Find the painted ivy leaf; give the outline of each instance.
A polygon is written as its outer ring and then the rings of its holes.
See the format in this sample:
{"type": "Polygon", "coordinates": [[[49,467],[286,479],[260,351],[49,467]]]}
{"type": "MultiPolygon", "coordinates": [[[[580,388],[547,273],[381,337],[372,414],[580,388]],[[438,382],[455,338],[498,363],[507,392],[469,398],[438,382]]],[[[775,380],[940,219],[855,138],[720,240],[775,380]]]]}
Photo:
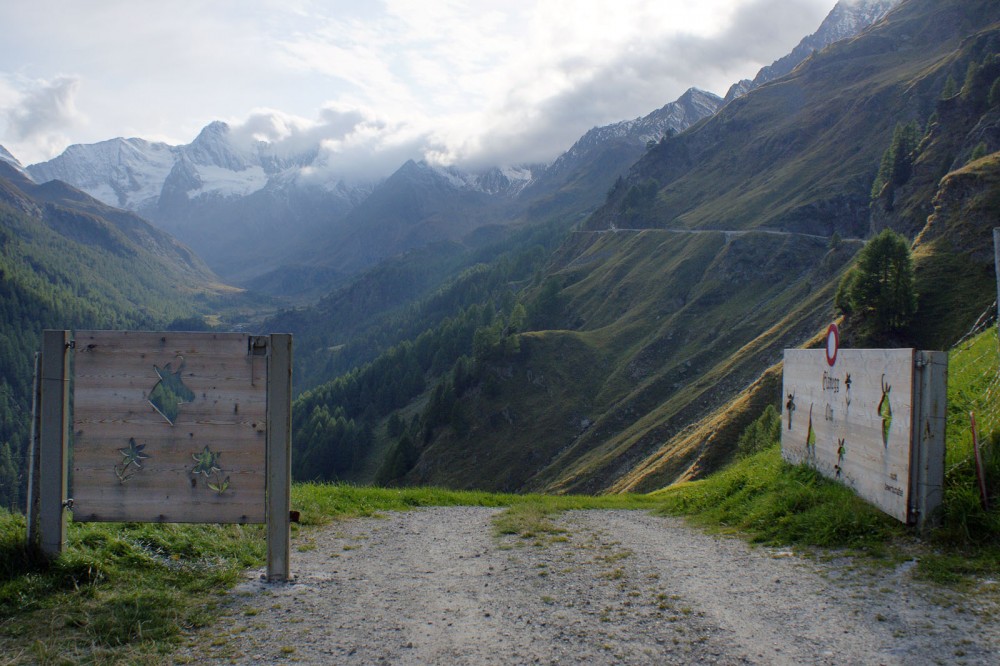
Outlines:
{"type": "Polygon", "coordinates": [[[197,464],[192,471],[193,475],[202,474],[207,477],[213,474],[221,472],[221,467],[219,467],[218,461],[221,454],[211,451],[207,444],[201,453],[191,455],[193,459],[197,464]]]}
{"type": "Polygon", "coordinates": [[[216,484],[210,482],[207,484],[209,488],[219,494],[223,494],[230,484],[230,477],[226,475],[226,478],[220,482],[216,484]]]}
{"type": "Polygon", "coordinates": [[[143,452],[146,446],[145,444],[137,444],[134,438],[130,438],[128,448],[119,450],[123,457],[123,461],[124,466],[134,465],[138,468],[142,468],[142,461],[151,457],[143,452]]]}

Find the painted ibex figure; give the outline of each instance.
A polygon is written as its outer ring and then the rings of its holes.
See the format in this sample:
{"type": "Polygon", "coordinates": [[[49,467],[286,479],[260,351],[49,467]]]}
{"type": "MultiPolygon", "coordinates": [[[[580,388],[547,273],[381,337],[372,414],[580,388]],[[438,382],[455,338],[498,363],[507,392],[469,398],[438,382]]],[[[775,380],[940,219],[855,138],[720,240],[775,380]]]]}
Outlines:
{"type": "Polygon", "coordinates": [[[882,374],[881,381],[882,396],[877,408],[878,413],[882,420],[882,436],[884,447],[887,448],[892,418],[892,411],[889,396],[892,387],[886,383],[885,374],[882,374]]]}
{"type": "Polygon", "coordinates": [[[180,361],[176,371],[172,370],[172,362],[167,364],[162,368],[154,364],[154,369],[160,380],[150,392],[148,401],[172,426],[178,416],[180,404],[189,403],[195,400],[195,394],[183,383],[182,372],[185,366],[185,359],[179,356],[180,361]]]}

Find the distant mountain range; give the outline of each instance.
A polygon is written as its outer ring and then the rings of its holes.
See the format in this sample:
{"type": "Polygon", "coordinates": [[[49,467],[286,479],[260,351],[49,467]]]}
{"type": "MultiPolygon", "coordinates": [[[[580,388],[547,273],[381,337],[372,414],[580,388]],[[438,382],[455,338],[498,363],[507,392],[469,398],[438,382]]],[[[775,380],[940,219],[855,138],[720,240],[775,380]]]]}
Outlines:
{"type": "MultiPolygon", "coordinates": [[[[428,242],[463,240],[479,227],[545,219],[583,217],[599,204],[609,186],[645,151],[648,145],[716,113],[724,101],[711,93],[694,89],[646,116],[590,130],[552,164],[500,166],[473,173],[421,163],[407,163],[389,177],[377,182],[354,179],[350,174],[332,174],[324,166],[318,144],[295,154],[280,154],[266,141],[238,146],[227,124],[213,121],[188,145],[172,146],[136,138],[117,138],[95,144],[70,146],[59,157],[24,169],[37,182],[62,179],[109,205],[135,211],[194,248],[222,278],[275,293],[287,293],[290,286],[280,273],[292,271],[309,277],[296,283],[323,289],[380,260],[428,242]]],[[[883,15],[897,0],[860,0],[839,3],[815,34],[805,39],[793,52],[762,71],[754,81],[735,85],[729,98],[789,70],[816,49],[855,33],[883,15]]],[[[17,160],[4,150],[0,158],[17,165],[17,160]]]]}
{"type": "MultiPolygon", "coordinates": [[[[234,144],[229,126],[219,121],[208,125],[190,145],[174,146],[137,139],[115,139],[91,145],[73,145],[55,159],[28,167],[27,172],[38,182],[61,179],[112,205],[135,211],[191,245],[223,276],[238,283],[291,267],[332,274],[351,274],[384,258],[428,242],[460,239],[481,225],[507,222],[529,201],[550,195],[593,164],[595,154],[617,150],[622,154],[610,167],[623,172],[649,141],[671,131],[680,131],[717,110],[720,98],[692,89],[681,98],[644,118],[592,130],[550,168],[543,165],[496,167],[473,173],[409,161],[382,182],[356,182],[328,176],[323,182],[304,175],[318,167],[318,146],[301,154],[279,157],[263,142],[242,149],[234,144]],[[442,226],[440,218],[446,212],[451,222],[442,226]],[[388,209],[399,211],[404,217],[395,217],[388,209]]],[[[599,163],[603,177],[610,165],[599,163]]]]}

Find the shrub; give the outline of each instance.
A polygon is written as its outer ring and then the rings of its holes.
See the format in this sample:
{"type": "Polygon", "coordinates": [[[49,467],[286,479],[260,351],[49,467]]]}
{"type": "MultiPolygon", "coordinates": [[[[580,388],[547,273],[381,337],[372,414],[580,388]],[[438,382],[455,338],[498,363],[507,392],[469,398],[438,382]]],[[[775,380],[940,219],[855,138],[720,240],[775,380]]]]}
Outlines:
{"type": "Polygon", "coordinates": [[[737,457],[744,458],[775,445],[780,441],[781,429],[781,422],[780,415],[774,405],[768,405],[760,416],[746,428],[739,438],[737,448],[737,457]]]}

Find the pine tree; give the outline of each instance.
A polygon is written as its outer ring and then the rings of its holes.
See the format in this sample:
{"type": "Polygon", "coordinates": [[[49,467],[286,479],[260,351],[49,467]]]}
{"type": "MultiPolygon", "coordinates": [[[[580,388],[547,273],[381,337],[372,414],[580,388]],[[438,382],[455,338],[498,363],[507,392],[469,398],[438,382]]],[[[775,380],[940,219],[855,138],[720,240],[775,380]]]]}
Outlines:
{"type": "Polygon", "coordinates": [[[949,75],[945,82],[943,90],[942,89],[941,99],[949,99],[955,96],[958,92],[957,82],[953,76],[949,75]]]}
{"type": "Polygon", "coordinates": [[[886,229],[868,242],[861,252],[849,289],[851,307],[855,316],[869,335],[876,340],[899,331],[909,322],[916,310],[917,300],[914,283],[914,274],[909,244],[904,237],[890,229],[886,229]]]}
{"type": "Polygon", "coordinates": [[[872,198],[879,198],[887,185],[893,188],[899,187],[907,182],[912,172],[912,166],[916,156],[915,154],[921,140],[919,123],[915,121],[906,124],[898,123],[895,128],[889,148],[884,152],[872,190],[872,198]]]}

